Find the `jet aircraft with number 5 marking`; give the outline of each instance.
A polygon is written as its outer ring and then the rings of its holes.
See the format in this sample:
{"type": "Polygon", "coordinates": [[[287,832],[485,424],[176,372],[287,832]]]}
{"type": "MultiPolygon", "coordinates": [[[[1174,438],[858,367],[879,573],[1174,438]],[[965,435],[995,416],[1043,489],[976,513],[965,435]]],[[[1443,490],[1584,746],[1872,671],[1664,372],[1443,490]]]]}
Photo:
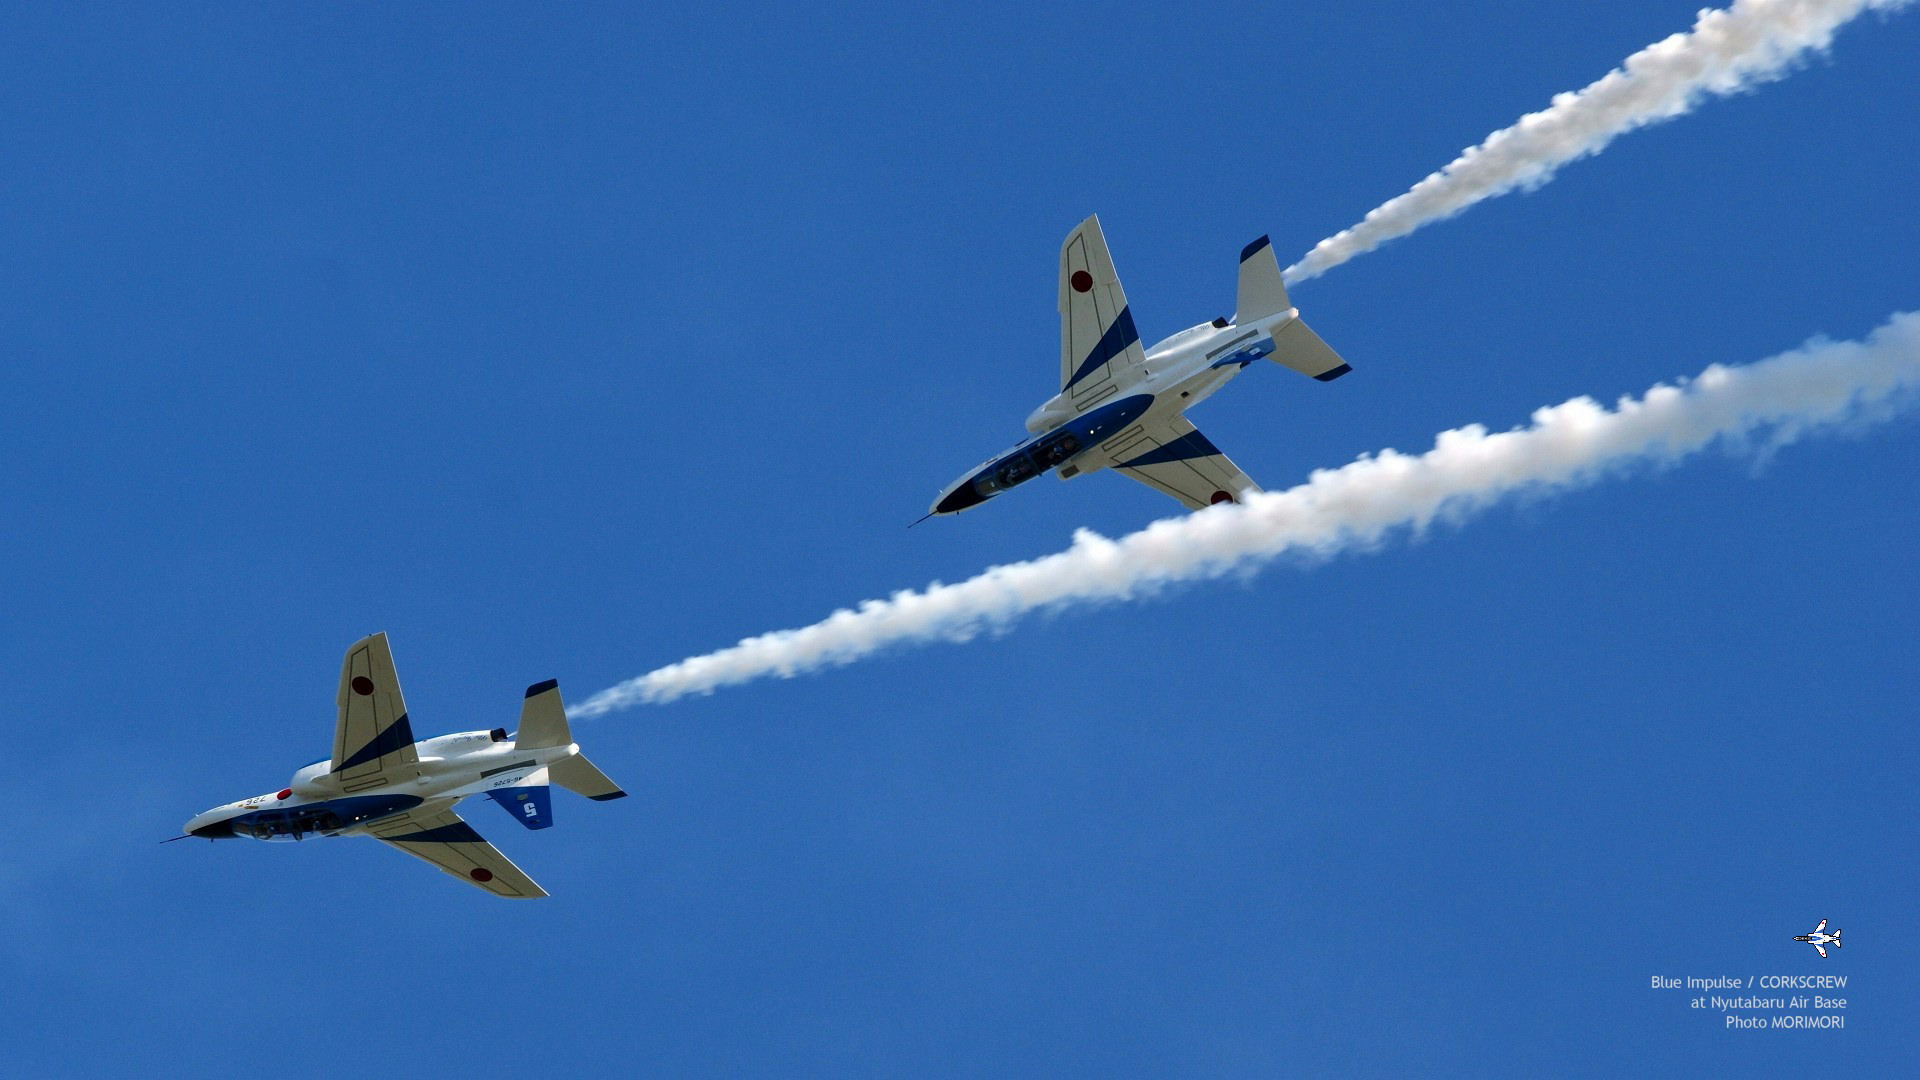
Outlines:
{"type": "Polygon", "coordinates": [[[626,794],[584,756],[573,741],[556,681],[550,680],[526,688],[518,731],[511,736],[502,728],[415,740],[385,634],[375,634],[351,645],[344,659],[337,696],[338,716],[331,756],[297,770],[285,789],[224,805],[195,816],[184,827],[185,836],[219,839],[242,837],[271,841],[296,841],[312,837],[366,835],[431,864],[454,877],[501,897],[544,897],[547,893],[452,810],[467,796],[485,795],[530,830],[552,825],[551,783],[595,800],[619,799],[626,794]]]}
{"type": "Polygon", "coordinates": [[[1096,216],[1087,218],[1065,239],[1060,256],[1058,304],[1062,320],[1061,391],[1026,418],[1030,437],[965,474],[938,495],[928,516],[959,513],[1055,467],[1062,479],[1110,468],[1176,499],[1191,510],[1236,500],[1260,488],[1182,414],[1210,395],[1262,357],[1323,382],[1346,374],[1351,368],[1303,322],[1290,301],[1268,238],[1263,236],[1240,253],[1237,314],[1196,325],[1144,350],[1096,216]]]}

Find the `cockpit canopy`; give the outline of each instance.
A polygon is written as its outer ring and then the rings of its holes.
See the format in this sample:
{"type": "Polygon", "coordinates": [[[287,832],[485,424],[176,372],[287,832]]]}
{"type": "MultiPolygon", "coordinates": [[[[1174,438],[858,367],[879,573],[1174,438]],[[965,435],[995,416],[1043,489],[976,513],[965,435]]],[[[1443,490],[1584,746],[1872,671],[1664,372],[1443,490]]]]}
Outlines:
{"type": "Polygon", "coordinates": [[[343,828],[347,823],[339,813],[323,805],[263,811],[241,816],[232,822],[236,835],[271,841],[298,840],[308,835],[333,833],[343,828]]]}
{"type": "Polygon", "coordinates": [[[1080,440],[1071,432],[1060,431],[1005,459],[995,468],[986,472],[976,480],[975,486],[982,496],[989,496],[1008,489],[1062,464],[1081,450],[1080,440]]]}
{"type": "Polygon", "coordinates": [[[234,835],[268,841],[293,841],[316,835],[330,835],[364,822],[397,814],[419,805],[423,801],[415,795],[382,795],[354,796],[295,806],[263,809],[229,819],[234,835]]]}

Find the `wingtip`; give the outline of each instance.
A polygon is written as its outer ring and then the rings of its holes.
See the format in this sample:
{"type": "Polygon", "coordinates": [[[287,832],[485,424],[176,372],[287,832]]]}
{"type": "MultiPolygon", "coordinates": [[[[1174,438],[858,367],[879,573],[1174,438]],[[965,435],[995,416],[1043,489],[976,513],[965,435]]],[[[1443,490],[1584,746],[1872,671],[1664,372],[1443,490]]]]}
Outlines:
{"type": "Polygon", "coordinates": [[[558,685],[557,679],[549,679],[544,681],[530,685],[525,692],[525,697],[529,699],[551,690],[556,689],[558,685]]]}
{"type": "Polygon", "coordinates": [[[1263,235],[1254,241],[1246,245],[1241,252],[1240,261],[1244,262],[1251,258],[1262,250],[1270,246],[1270,239],[1268,235],[1263,235]]]}

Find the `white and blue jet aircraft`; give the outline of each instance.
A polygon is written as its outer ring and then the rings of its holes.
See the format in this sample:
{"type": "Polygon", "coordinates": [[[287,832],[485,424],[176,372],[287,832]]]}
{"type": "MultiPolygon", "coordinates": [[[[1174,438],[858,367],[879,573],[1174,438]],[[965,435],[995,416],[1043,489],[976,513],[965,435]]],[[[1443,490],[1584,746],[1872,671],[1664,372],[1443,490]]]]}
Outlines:
{"type": "Polygon", "coordinates": [[[1110,468],[1176,499],[1191,510],[1238,499],[1260,488],[1182,415],[1261,357],[1321,381],[1331,381],[1351,370],[1305,323],[1291,304],[1268,238],[1263,236],[1241,251],[1236,315],[1191,327],[1144,350],[1096,216],[1087,218],[1065,239],[1060,258],[1058,305],[1062,318],[1061,391],[1026,418],[1029,438],[964,475],[937,496],[929,516],[959,513],[1055,467],[1062,479],[1110,468]]]}
{"type": "Polygon", "coordinates": [[[1812,944],[1823,960],[1828,956],[1825,946],[1829,944],[1836,948],[1842,948],[1841,937],[1842,931],[1838,928],[1830,934],[1825,932],[1828,920],[1823,918],[1810,934],[1795,936],[1793,940],[1812,944]]]}
{"type": "Polygon", "coordinates": [[[548,894],[452,810],[467,796],[486,795],[529,830],[552,826],[550,783],[595,800],[618,799],[626,794],[587,759],[572,738],[556,681],[539,682],[526,689],[518,732],[511,736],[503,729],[450,734],[415,742],[386,637],[382,632],[356,642],[345,654],[337,696],[338,714],[332,756],[297,770],[287,788],[214,808],[192,818],[184,827],[185,836],[290,841],[323,836],[368,835],[499,897],[532,898],[548,894]]]}

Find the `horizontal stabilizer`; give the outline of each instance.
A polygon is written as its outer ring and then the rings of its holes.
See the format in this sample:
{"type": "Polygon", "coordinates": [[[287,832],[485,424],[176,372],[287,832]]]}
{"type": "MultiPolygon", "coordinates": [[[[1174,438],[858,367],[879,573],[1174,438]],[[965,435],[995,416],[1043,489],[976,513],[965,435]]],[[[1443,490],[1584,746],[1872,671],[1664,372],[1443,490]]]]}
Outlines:
{"type": "Polygon", "coordinates": [[[1269,359],[1287,368],[1322,381],[1330,381],[1350,371],[1349,365],[1300,319],[1294,318],[1274,334],[1275,348],[1269,359]]]}
{"type": "Polygon", "coordinates": [[[577,755],[550,766],[551,781],[576,793],[597,801],[604,801],[625,797],[626,793],[583,755],[577,755]]]}

